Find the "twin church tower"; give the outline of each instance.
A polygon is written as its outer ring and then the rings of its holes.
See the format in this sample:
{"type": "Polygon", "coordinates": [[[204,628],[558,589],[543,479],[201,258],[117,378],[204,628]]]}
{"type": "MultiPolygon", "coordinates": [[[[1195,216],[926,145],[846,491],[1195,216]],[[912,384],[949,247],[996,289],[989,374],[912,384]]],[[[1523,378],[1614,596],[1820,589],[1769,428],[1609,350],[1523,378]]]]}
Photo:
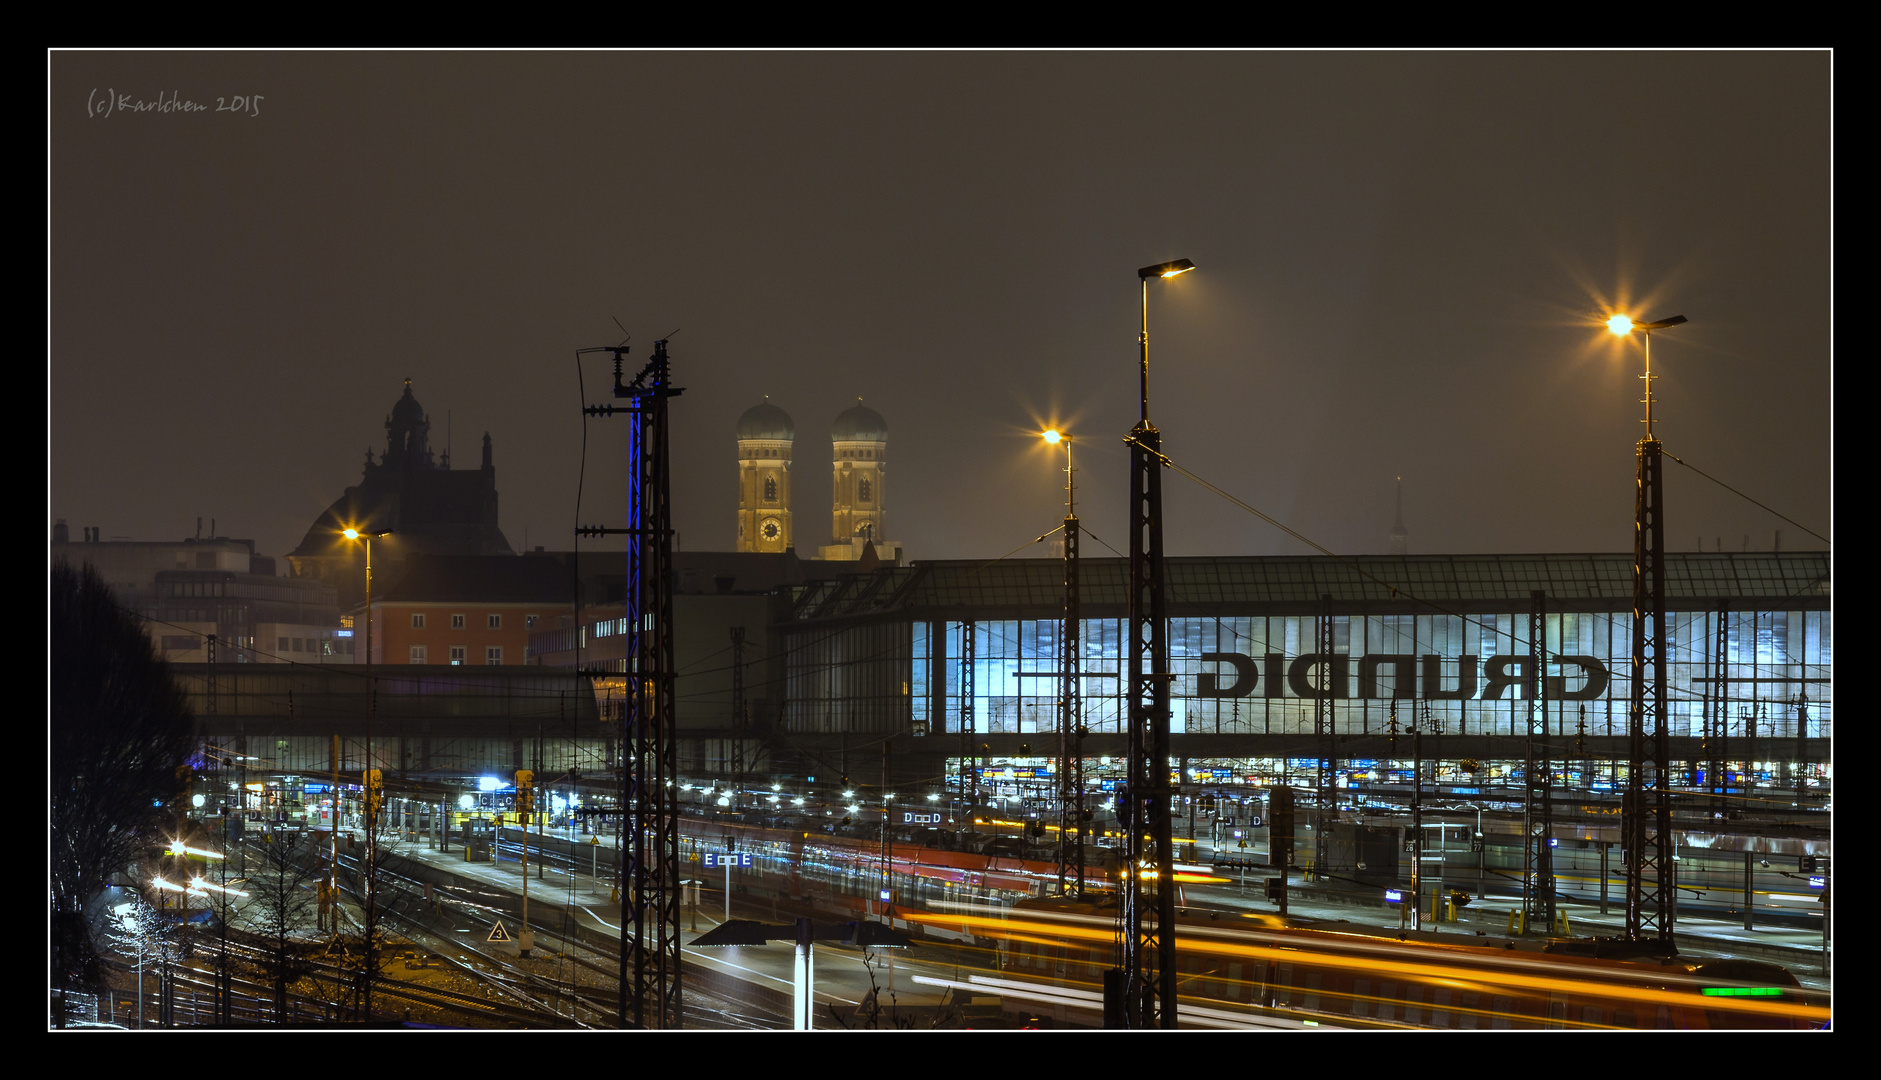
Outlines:
{"type": "MultiPolygon", "coordinates": [[[[888,562],[901,562],[901,542],[884,540],[884,479],[887,433],[885,419],[859,402],[838,416],[832,426],[833,462],[832,543],[817,548],[817,557],[826,560],[859,560],[871,543],[878,558],[888,562]]],[[[738,422],[739,500],[737,549],[742,552],[782,552],[796,546],[791,513],[790,469],[795,432],[792,417],[767,399],[743,413],[738,422]]]]}

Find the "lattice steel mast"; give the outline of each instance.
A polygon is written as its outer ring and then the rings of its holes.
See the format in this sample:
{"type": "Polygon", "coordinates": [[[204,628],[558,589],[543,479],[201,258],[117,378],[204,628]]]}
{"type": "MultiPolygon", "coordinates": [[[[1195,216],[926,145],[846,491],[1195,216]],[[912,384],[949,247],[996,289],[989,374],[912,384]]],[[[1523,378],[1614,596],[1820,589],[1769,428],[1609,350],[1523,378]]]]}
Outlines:
{"type": "Polygon", "coordinates": [[[1151,277],[1171,277],[1195,268],[1185,259],[1138,270],[1142,291],[1142,331],[1140,337],[1140,421],[1125,439],[1131,448],[1131,499],[1132,543],[1129,575],[1128,746],[1126,791],[1120,795],[1126,835],[1119,907],[1122,954],[1120,967],[1105,975],[1105,1026],[1176,1028],[1175,900],[1171,815],[1169,675],[1160,478],[1164,463],[1158,430],[1148,419],[1148,379],[1147,288],[1151,277]]]}
{"type": "Polygon", "coordinates": [[[1315,783],[1317,809],[1315,826],[1313,871],[1317,876],[1328,873],[1327,863],[1331,848],[1331,831],[1328,825],[1338,814],[1336,787],[1337,765],[1333,705],[1334,696],[1345,693],[1346,668],[1335,657],[1335,636],[1331,594],[1321,596],[1321,612],[1316,625],[1316,651],[1319,657],[1319,684],[1314,699],[1315,734],[1319,752],[1315,783]]]}
{"type": "Polygon", "coordinates": [[[1075,480],[1070,435],[1059,436],[1066,448],[1067,514],[1063,523],[1064,547],[1064,589],[1060,649],[1060,708],[1059,799],[1060,813],[1058,883],[1059,893],[1085,896],[1085,818],[1080,695],[1079,522],[1075,514],[1075,480]]]}
{"type": "Polygon", "coordinates": [[[967,620],[960,623],[961,640],[959,677],[961,706],[960,722],[961,738],[961,794],[967,805],[967,824],[970,828],[979,800],[979,771],[976,767],[977,738],[975,707],[976,630],[974,621],[967,620]]]}
{"type": "Polygon", "coordinates": [[[1666,722],[1667,639],[1666,635],[1662,447],[1652,429],[1651,331],[1685,323],[1683,315],[1657,322],[1636,324],[1618,315],[1608,325],[1616,333],[1627,334],[1636,329],[1645,333],[1645,435],[1636,446],[1637,462],[1630,704],[1629,709],[1629,774],[1623,810],[1623,842],[1626,878],[1625,932],[1629,941],[1654,941],[1665,953],[1675,952],[1674,926],[1675,876],[1671,828],[1669,739],[1666,722]]]}
{"type": "Polygon", "coordinates": [[[1523,929],[1550,932],[1554,925],[1556,889],[1552,860],[1551,794],[1552,756],[1548,745],[1546,655],[1546,597],[1543,591],[1532,591],[1528,630],[1530,646],[1524,681],[1529,708],[1525,770],[1526,809],[1524,823],[1523,929]]]}
{"type": "Polygon", "coordinates": [[[1704,703],[1704,743],[1701,756],[1707,771],[1707,786],[1714,795],[1711,806],[1714,813],[1723,813],[1727,791],[1727,703],[1725,669],[1728,645],[1729,601],[1720,600],[1718,607],[1713,638],[1707,658],[1707,676],[1704,703]]]}
{"type": "Polygon", "coordinates": [[[630,419],[628,528],[581,527],[579,535],[628,534],[627,643],[628,664],[622,744],[630,759],[624,763],[621,806],[629,821],[621,851],[625,859],[622,937],[632,925],[632,948],[622,941],[620,1023],[642,1027],[677,1028],[682,1027],[676,734],[672,618],[672,538],[668,400],[684,391],[672,386],[665,339],[654,344],[654,354],[630,384],[622,385],[624,347],[609,348],[615,359],[614,397],[630,399],[629,406],[587,406],[586,413],[604,417],[624,412],[630,419]]]}

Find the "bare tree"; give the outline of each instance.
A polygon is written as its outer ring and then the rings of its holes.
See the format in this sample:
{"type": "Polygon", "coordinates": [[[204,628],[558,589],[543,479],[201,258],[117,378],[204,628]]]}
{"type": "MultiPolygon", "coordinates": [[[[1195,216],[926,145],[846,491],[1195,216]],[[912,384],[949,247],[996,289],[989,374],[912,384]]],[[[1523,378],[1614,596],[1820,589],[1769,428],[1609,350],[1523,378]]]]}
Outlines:
{"type": "Polygon", "coordinates": [[[268,841],[260,845],[259,863],[248,881],[249,898],[243,909],[246,921],[263,940],[262,973],[272,992],[276,1022],[285,1022],[288,1016],[290,988],[311,969],[308,943],[299,936],[309,923],[317,902],[316,885],[320,872],[298,832],[276,831],[268,841]]]}
{"type": "Polygon", "coordinates": [[[185,699],[135,616],[117,605],[108,587],[89,566],[77,571],[63,561],[52,568],[50,585],[49,804],[52,977],[61,997],[68,987],[100,985],[99,956],[83,909],[113,875],[129,867],[158,833],[184,787],[193,724],[185,699]]]}
{"type": "Polygon", "coordinates": [[[335,937],[330,946],[330,955],[349,973],[343,992],[356,1019],[372,1020],[374,988],[384,975],[390,897],[382,894],[386,866],[394,856],[402,834],[383,814],[372,814],[370,823],[362,823],[359,833],[342,846],[335,880],[351,890],[360,909],[357,923],[343,913],[336,895],[333,910],[335,937]],[[350,933],[339,929],[346,923],[352,923],[350,933]]]}
{"type": "Polygon", "coordinates": [[[110,947],[135,965],[138,981],[137,1025],[142,1027],[144,1016],[144,978],[147,965],[159,974],[157,1022],[168,1023],[167,1010],[162,1006],[168,999],[168,977],[174,963],[180,958],[182,932],[177,922],[160,914],[142,896],[127,890],[127,899],[112,910],[105,921],[106,934],[110,947]]]}

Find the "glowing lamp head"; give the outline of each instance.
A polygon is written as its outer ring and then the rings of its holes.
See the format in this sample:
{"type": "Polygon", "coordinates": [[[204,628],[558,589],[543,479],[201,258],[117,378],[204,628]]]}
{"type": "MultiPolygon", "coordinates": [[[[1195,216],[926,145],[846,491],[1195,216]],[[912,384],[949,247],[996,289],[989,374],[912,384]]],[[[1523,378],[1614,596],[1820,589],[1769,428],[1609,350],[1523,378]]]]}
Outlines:
{"type": "Polygon", "coordinates": [[[1139,269],[1139,279],[1146,281],[1151,277],[1170,278],[1197,268],[1191,260],[1184,258],[1139,269]]]}
{"type": "Polygon", "coordinates": [[[1615,314],[1608,319],[1606,324],[1610,332],[1618,336],[1624,336],[1630,333],[1634,327],[1633,320],[1622,314],[1615,314]]]}
{"type": "Polygon", "coordinates": [[[356,529],[348,528],[343,531],[343,536],[349,540],[355,540],[359,538],[360,534],[356,529]]]}
{"type": "Polygon", "coordinates": [[[1054,429],[1042,432],[1042,438],[1049,444],[1055,445],[1061,442],[1066,437],[1060,432],[1054,429]]]}

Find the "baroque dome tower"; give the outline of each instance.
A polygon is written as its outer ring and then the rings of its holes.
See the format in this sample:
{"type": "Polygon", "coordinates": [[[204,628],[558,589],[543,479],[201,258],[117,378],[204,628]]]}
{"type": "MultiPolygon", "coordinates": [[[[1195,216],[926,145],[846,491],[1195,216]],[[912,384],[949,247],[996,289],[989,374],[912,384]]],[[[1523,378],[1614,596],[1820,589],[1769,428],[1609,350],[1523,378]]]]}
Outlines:
{"type": "Polygon", "coordinates": [[[771,403],[768,397],[742,414],[736,426],[739,464],[739,498],[737,552],[783,552],[794,545],[790,505],[790,468],[795,427],[788,413],[771,403]]]}
{"type": "Polygon", "coordinates": [[[885,476],[888,429],[884,418],[857,398],[857,404],[838,415],[830,428],[833,447],[832,544],[819,549],[820,558],[838,560],[861,560],[865,549],[873,544],[879,558],[899,562],[899,544],[885,541],[885,476]]]}

